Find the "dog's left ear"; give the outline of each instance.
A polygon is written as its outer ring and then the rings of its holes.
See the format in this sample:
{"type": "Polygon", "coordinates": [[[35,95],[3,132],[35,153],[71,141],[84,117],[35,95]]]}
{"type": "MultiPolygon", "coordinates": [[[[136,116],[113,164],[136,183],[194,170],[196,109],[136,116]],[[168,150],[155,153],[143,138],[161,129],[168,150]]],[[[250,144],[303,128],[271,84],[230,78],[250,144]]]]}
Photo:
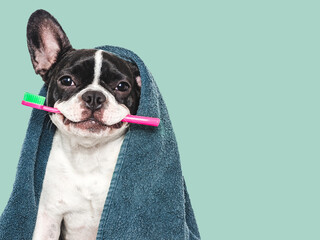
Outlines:
{"type": "Polygon", "coordinates": [[[45,76],[61,55],[66,52],[72,49],[70,42],[62,28],[56,19],[49,13],[43,10],[38,10],[30,16],[29,21],[27,27],[27,41],[32,63],[36,73],[41,75],[44,81],[47,81],[45,76]]]}

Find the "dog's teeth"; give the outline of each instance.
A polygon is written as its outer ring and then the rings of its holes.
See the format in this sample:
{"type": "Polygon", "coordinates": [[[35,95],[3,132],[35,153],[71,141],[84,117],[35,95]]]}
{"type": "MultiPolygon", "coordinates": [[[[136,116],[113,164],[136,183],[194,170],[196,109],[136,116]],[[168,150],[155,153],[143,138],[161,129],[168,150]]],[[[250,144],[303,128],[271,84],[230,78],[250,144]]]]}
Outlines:
{"type": "Polygon", "coordinates": [[[63,121],[64,124],[67,125],[70,123],[70,120],[65,117],[63,121]]]}

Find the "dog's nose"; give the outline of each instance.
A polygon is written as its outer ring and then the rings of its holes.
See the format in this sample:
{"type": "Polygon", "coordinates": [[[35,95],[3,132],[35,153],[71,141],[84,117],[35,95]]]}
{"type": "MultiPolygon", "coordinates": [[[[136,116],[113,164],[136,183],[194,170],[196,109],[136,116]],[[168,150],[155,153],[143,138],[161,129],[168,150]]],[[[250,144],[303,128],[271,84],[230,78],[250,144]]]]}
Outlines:
{"type": "Polygon", "coordinates": [[[93,111],[95,111],[101,108],[103,104],[106,100],[106,99],[105,95],[101,92],[97,91],[86,91],[82,96],[83,101],[86,103],[86,107],[92,110],[93,111]]]}

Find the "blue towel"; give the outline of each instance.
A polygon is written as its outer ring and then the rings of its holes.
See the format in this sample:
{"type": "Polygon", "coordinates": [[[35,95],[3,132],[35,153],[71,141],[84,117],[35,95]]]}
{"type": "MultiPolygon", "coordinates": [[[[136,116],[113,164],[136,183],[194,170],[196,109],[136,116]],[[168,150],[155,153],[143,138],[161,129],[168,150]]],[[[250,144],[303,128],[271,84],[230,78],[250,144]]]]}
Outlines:
{"type": "MultiPolygon", "coordinates": [[[[198,240],[200,236],[182,173],[177,143],[175,137],[166,107],[158,88],[152,76],[140,58],[132,52],[123,48],[107,46],[97,48],[113,53],[126,60],[135,62],[139,68],[142,81],[141,98],[137,115],[161,118],[160,127],[152,127],[132,124],[125,137],[116,165],[100,222],[96,240],[106,239],[111,240],[129,239],[140,240],[144,239],[169,240],[198,240]]],[[[39,201],[47,162],[51,147],[55,129],[46,112],[33,109],[29,123],[20,158],[13,190],[7,205],[0,219],[0,240],[31,240],[35,225],[39,201]]],[[[46,97],[47,89],[44,85],[39,94],[46,97]]]]}

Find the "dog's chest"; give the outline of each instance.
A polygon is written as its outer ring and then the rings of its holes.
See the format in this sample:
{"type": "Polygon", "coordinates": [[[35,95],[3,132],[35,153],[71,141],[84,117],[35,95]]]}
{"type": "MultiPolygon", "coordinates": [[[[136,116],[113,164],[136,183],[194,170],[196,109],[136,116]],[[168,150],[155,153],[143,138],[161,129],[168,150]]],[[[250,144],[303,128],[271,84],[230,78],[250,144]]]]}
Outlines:
{"type": "Polygon", "coordinates": [[[40,200],[40,204],[55,210],[57,215],[62,215],[65,227],[64,232],[70,236],[70,239],[77,239],[76,235],[81,233],[80,229],[88,228],[86,232],[96,232],[109,188],[115,166],[124,136],[110,142],[92,147],[81,147],[74,143],[72,139],[67,139],[57,130],[53,140],[53,144],[48,161],[40,200]]]}

